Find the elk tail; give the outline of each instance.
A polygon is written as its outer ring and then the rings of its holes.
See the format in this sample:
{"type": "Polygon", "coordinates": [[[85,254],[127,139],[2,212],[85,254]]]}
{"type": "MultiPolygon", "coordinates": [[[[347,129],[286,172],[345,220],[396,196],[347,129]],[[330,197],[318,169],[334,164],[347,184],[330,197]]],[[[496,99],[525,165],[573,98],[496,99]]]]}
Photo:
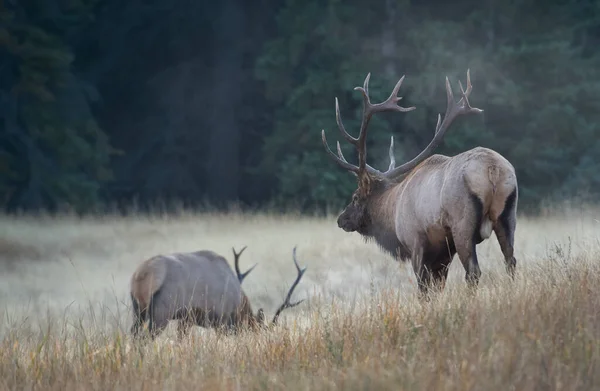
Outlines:
{"type": "Polygon", "coordinates": [[[155,306],[157,295],[159,295],[167,274],[167,265],[162,257],[155,257],[146,262],[132,277],[131,284],[131,294],[134,305],[134,325],[131,332],[135,335],[139,327],[146,321],[148,321],[148,331],[153,332],[155,327],[154,324],[155,306]]]}
{"type": "Polygon", "coordinates": [[[492,194],[495,194],[497,189],[497,184],[499,180],[500,175],[500,171],[498,167],[495,165],[492,165],[488,166],[488,178],[489,180],[492,185],[492,194]]]}

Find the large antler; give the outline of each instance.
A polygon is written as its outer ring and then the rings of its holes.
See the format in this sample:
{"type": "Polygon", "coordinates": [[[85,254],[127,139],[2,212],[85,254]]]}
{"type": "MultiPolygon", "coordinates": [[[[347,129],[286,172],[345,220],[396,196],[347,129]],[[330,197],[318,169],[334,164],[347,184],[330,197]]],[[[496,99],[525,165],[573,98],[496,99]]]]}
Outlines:
{"type": "MultiPolygon", "coordinates": [[[[461,82],[459,81],[462,97],[458,102],[455,101],[451,86],[447,76],[446,78],[447,108],[443,120],[439,114],[434,137],[425,149],[417,156],[410,161],[404,164],[399,167],[395,167],[395,160],[393,152],[394,142],[392,135],[389,152],[390,164],[387,171],[382,172],[370,166],[366,162],[366,151],[361,154],[360,151],[365,149],[363,132],[368,122],[363,116],[363,122],[359,139],[354,139],[346,133],[339,119],[339,110],[336,98],[336,116],[340,130],[346,139],[351,142],[359,148],[359,167],[348,163],[342,153],[339,142],[337,144],[337,157],[330,149],[325,138],[324,129],[322,132],[322,140],[328,152],[340,166],[357,174],[360,173],[361,155],[364,161],[362,162],[364,169],[370,174],[391,179],[396,178],[410,171],[432,154],[432,153],[439,145],[449,127],[457,116],[474,113],[479,113],[484,111],[478,108],[471,107],[468,98],[472,90],[470,78],[470,70],[467,70],[467,88],[465,92],[461,82]],[[362,145],[357,141],[362,140],[362,145]]],[[[383,103],[388,103],[392,97],[397,98],[396,103],[400,98],[395,96],[404,77],[404,75],[397,84],[391,96],[383,103]]],[[[357,87],[354,89],[360,89],[367,103],[368,97],[368,89],[357,87]]],[[[393,111],[409,111],[414,109],[414,106],[409,108],[400,108],[393,111]]],[[[369,75],[365,81],[365,85],[368,84],[369,75]]]]}
{"type": "Polygon", "coordinates": [[[239,264],[239,260],[241,255],[247,247],[248,246],[244,246],[239,252],[236,252],[235,248],[231,247],[234,255],[234,264],[236,273],[240,284],[241,284],[243,280],[257,265],[258,264],[255,264],[245,272],[244,273],[240,273],[239,264]]]}
{"type": "Polygon", "coordinates": [[[294,307],[298,305],[304,301],[303,299],[294,303],[290,303],[290,299],[293,292],[303,275],[307,268],[305,267],[301,269],[298,264],[296,257],[296,245],[293,249],[293,259],[295,266],[297,270],[297,277],[289,290],[287,295],[283,303],[277,310],[274,316],[272,321],[272,325],[276,324],[278,318],[282,311],[288,308],[294,307]]]}
{"type": "Polygon", "coordinates": [[[379,171],[370,166],[366,162],[366,137],[368,124],[373,114],[380,112],[387,112],[391,111],[400,112],[407,112],[415,109],[415,107],[409,107],[407,108],[399,106],[398,103],[402,98],[397,96],[401,85],[405,77],[400,78],[389,97],[383,102],[375,104],[371,103],[368,92],[368,86],[370,78],[370,73],[366,76],[363,87],[354,87],[363,94],[363,113],[361,126],[358,138],[355,138],[348,134],[342,122],[337,97],[335,98],[336,112],[336,121],[339,129],[343,137],[349,142],[355,146],[358,152],[358,158],[359,162],[358,166],[348,163],[341,153],[341,148],[337,142],[338,153],[337,157],[330,149],[325,135],[325,131],[322,129],[322,142],[328,153],[339,166],[358,175],[365,172],[382,175],[379,171]]]}
{"type": "MultiPolygon", "coordinates": [[[[462,84],[459,79],[459,86],[461,90],[462,97],[457,104],[455,100],[448,77],[446,77],[447,107],[443,120],[438,113],[438,119],[433,139],[421,153],[411,160],[396,168],[393,167],[395,160],[391,161],[390,168],[382,174],[388,178],[394,178],[409,172],[424,160],[431,155],[441,142],[446,132],[451,124],[457,116],[475,113],[482,113],[482,109],[471,107],[468,98],[472,90],[472,86],[470,78],[470,71],[468,68],[467,73],[467,87],[466,92],[463,88],[462,84]]],[[[390,149],[390,159],[392,160],[393,152],[393,137],[390,149]]]]}

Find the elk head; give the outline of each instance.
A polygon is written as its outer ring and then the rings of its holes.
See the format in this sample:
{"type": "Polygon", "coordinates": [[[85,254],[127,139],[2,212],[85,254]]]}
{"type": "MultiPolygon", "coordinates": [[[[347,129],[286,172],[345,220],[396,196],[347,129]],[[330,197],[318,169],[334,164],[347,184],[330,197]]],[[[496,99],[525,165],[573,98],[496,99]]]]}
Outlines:
{"type": "MultiPolygon", "coordinates": [[[[296,256],[296,245],[293,249],[293,259],[297,272],[297,276],[294,282],[290,288],[283,302],[277,310],[270,324],[267,324],[263,308],[259,308],[256,314],[253,313],[250,303],[246,295],[244,293],[242,300],[241,316],[247,323],[251,329],[266,328],[276,325],[279,317],[283,310],[297,306],[305,300],[303,299],[293,303],[290,302],[291,296],[296,287],[300,281],[307,268],[300,268],[296,256]]],[[[239,264],[239,258],[247,246],[245,246],[237,253],[234,248],[232,248],[236,273],[241,284],[243,280],[256,266],[256,264],[254,265],[244,273],[240,273],[239,264]]]]}
{"type": "Polygon", "coordinates": [[[339,130],[343,137],[357,149],[358,155],[358,165],[350,164],[343,156],[339,142],[337,142],[337,155],[330,149],[323,129],[322,132],[322,142],[328,154],[339,166],[352,173],[357,177],[358,185],[357,189],[353,194],[350,202],[339,216],[337,222],[338,226],[348,232],[357,232],[363,235],[371,235],[372,220],[376,212],[377,200],[389,187],[401,182],[412,170],[432,154],[435,149],[441,142],[449,126],[458,115],[480,112],[483,110],[471,107],[468,101],[468,97],[472,89],[469,70],[467,72],[467,88],[465,92],[459,80],[462,96],[459,102],[455,101],[449,81],[446,76],[447,108],[443,121],[439,114],[434,137],[424,150],[416,157],[398,167],[395,166],[394,149],[394,140],[392,135],[389,151],[390,164],[387,171],[383,172],[376,169],[367,164],[366,138],[368,125],[373,114],[381,112],[405,112],[412,111],[416,107],[402,107],[397,104],[403,98],[397,96],[405,76],[400,78],[389,97],[381,103],[371,103],[368,88],[370,72],[366,77],[362,87],[358,86],[353,89],[360,91],[363,97],[363,110],[361,126],[358,138],[354,138],[346,131],[342,122],[337,97],[335,98],[336,120],[339,130]]]}

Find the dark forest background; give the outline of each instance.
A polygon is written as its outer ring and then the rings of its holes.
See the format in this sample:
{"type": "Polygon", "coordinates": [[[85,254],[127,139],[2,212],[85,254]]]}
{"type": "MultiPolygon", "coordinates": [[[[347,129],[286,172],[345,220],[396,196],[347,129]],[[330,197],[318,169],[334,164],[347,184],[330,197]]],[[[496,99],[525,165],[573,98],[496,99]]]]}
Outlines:
{"type": "MultiPolygon", "coordinates": [[[[520,203],[527,211],[544,201],[573,197],[594,202],[600,192],[600,1],[546,0],[381,0],[255,0],[189,1],[165,0],[0,0],[0,206],[7,211],[66,208],[86,213],[107,206],[205,205],[223,206],[232,203],[255,207],[292,205],[307,210],[328,206],[338,207],[349,200],[356,179],[329,160],[321,143],[321,128],[326,130],[331,147],[340,137],[335,123],[334,98],[338,96],[346,128],[356,135],[360,119],[361,95],[353,89],[371,72],[370,92],[373,100],[385,99],[400,76],[407,75],[400,93],[405,106],[417,106],[413,112],[380,115],[372,121],[369,137],[369,164],[386,168],[389,137],[395,135],[397,161],[413,158],[432,138],[438,113],[445,111],[444,79],[447,74],[456,92],[469,67],[474,88],[470,101],[485,113],[456,121],[436,153],[455,154],[478,145],[494,148],[512,162],[518,172],[520,203]]],[[[345,156],[355,158],[353,149],[343,141],[345,156]]]]}

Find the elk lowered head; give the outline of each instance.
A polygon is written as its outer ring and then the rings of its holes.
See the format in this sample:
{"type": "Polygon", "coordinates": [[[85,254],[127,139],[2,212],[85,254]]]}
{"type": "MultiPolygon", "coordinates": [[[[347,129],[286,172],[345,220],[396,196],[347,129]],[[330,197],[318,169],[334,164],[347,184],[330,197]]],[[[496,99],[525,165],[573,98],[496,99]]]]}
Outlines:
{"type": "Polygon", "coordinates": [[[465,92],[459,80],[462,96],[459,102],[455,101],[449,81],[446,76],[447,108],[443,121],[439,114],[434,137],[425,149],[416,157],[397,168],[394,155],[394,140],[392,135],[389,150],[390,164],[386,172],[380,171],[367,164],[366,138],[368,125],[373,114],[381,112],[405,112],[412,111],[416,107],[402,107],[397,104],[403,98],[397,96],[405,76],[400,78],[389,97],[381,103],[371,103],[368,88],[370,73],[366,76],[363,86],[353,88],[360,91],[363,97],[363,110],[361,126],[358,138],[352,136],[346,131],[342,122],[337,97],[335,98],[336,120],[340,132],[347,141],[355,146],[358,154],[358,165],[350,164],[345,158],[341,150],[340,143],[337,141],[337,155],[330,149],[323,129],[322,132],[322,142],[328,154],[339,166],[352,173],[357,177],[358,187],[352,195],[351,201],[339,216],[337,220],[338,226],[347,232],[357,232],[366,236],[373,236],[373,220],[380,216],[375,216],[379,211],[382,200],[380,199],[386,189],[400,182],[417,166],[432,154],[435,149],[441,142],[448,127],[457,116],[464,114],[481,112],[482,110],[471,107],[468,101],[468,97],[472,89],[469,70],[467,73],[467,88],[465,92]]]}
{"type": "MultiPolygon", "coordinates": [[[[242,317],[246,319],[251,329],[262,328],[267,328],[276,325],[280,314],[286,309],[294,307],[298,305],[304,301],[304,299],[292,303],[290,300],[294,290],[300,281],[307,268],[308,267],[300,268],[296,256],[296,245],[293,249],[293,259],[297,272],[297,276],[294,282],[290,288],[283,302],[276,311],[276,312],[270,324],[267,324],[263,308],[259,308],[256,314],[253,313],[250,303],[247,297],[244,294],[241,312],[242,317]]],[[[244,278],[255,268],[257,264],[254,265],[244,273],[240,273],[239,264],[239,259],[242,253],[248,247],[244,246],[238,253],[232,248],[234,256],[234,263],[237,276],[240,283],[241,284],[244,278]]]]}

